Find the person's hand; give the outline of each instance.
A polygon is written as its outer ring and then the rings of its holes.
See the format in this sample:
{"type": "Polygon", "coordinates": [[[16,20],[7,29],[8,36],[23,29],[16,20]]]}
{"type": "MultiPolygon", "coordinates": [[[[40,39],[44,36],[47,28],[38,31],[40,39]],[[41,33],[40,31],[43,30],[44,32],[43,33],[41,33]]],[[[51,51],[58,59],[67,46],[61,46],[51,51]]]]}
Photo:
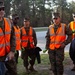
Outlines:
{"type": "Polygon", "coordinates": [[[46,50],[43,50],[43,53],[46,53],[47,52],[47,48],[46,50]]]}
{"type": "Polygon", "coordinates": [[[12,60],[14,57],[14,52],[12,52],[10,51],[8,55],[9,60],[12,60]]]}
{"type": "Polygon", "coordinates": [[[21,51],[24,51],[25,50],[23,46],[21,49],[21,51]]]}
{"type": "Polygon", "coordinates": [[[64,48],[65,46],[65,44],[63,42],[61,45],[61,48],[64,48]]]}

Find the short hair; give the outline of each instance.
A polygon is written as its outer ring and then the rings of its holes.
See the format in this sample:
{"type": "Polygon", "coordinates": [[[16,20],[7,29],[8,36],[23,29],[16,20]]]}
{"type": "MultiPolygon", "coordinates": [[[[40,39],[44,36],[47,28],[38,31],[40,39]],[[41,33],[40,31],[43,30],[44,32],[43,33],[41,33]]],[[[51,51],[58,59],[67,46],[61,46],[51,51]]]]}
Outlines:
{"type": "Polygon", "coordinates": [[[58,12],[54,12],[52,15],[52,18],[56,18],[61,16],[60,15],[58,12]]]}
{"type": "Polygon", "coordinates": [[[30,18],[29,17],[25,17],[24,20],[25,21],[30,21],[30,18]]]}

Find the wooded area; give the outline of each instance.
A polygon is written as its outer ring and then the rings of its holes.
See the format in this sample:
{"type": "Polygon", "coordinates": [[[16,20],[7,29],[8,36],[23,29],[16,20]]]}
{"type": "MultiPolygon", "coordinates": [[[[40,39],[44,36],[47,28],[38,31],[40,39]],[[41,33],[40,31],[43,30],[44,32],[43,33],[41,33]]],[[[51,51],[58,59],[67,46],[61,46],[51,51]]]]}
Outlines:
{"type": "Polygon", "coordinates": [[[75,11],[74,7],[75,9],[75,2],[72,1],[71,3],[67,3],[67,1],[65,0],[5,0],[5,14],[6,12],[5,16],[8,17],[10,17],[8,16],[14,13],[17,13],[19,15],[20,19],[20,23],[19,23],[21,27],[23,25],[23,21],[24,17],[28,16],[29,18],[30,16],[32,26],[35,27],[45,27],[46,25],[46,27],[50,25],[52,20],[52,12],[57,11],[60,13],[62,21],[61,19],[61,21],[67,24],[72,20],[72,13],[74,13],[75,11]]]}

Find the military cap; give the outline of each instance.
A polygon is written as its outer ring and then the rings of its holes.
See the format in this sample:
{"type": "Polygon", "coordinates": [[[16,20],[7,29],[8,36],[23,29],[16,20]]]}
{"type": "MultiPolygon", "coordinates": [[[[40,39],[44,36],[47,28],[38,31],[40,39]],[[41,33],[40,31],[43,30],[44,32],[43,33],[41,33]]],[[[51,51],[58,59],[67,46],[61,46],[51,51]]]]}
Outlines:
{"type": "Polygon", "coordinates": [[[0,8],[5,7],[4,4],[4,2],[0,0],[0,8]]]}
{"type": "Polygon", "coordinates": [[[52,15],[52,18],[56,18],[60,17],[60,14],[58,12],[54,12],[52,15]]]}
{"type": "Polygon", "coordinates": [[[12,19],[19,19],[19,17],[16,13],[12,15],[12,19]]]}
{"type": "Polygon", "coordinates": [[[24,19],[24,23],[26,21],[30,21],[29,17],[25,17],[24,19]]]}

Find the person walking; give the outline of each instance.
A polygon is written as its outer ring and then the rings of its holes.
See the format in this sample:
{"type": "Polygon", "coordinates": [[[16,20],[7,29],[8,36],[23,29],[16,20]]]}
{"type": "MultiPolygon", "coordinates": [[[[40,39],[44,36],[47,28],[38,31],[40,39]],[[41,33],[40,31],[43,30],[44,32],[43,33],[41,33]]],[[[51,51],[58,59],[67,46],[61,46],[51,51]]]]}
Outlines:
{"type": "Polygon", "coordinates": [[[33,71],[37,72],[36,71],[34,68],[35,60],[36,56],[35,53],[35,49],[33,48],[35,48],[37,44],[37,40],[35,31],[34,30],[30,25],[30,20],[27,16],[24,20],[24,25],[21,29],[21,37],[22,51],[22,57],[24,65],[25,69],[26,67],[26,71],[28,74],[31,70],[31,72],[33,71]],[[29,65],[30,65],[30,66],[29,67],[29,65]]]}
{"type": "MultiPolygon", "coordinates": [[[[7,56],[8,59],[6,60],[5,61],[5,65],[7,69],[6,73],[4,74],[7,75],[17,75],[17,69],[16,60],[16,56],[15,56],[17,52],[16,51],[16,46],[17,48],[16,42],[18,44],[16,39],[17,37],[18,31],[17,33],[18,29],[17,31],[15,24],[14,26],[14,20],[13,22],[14,18],[13,15],[14,16],[13,14],[12,18],[13,16],[11,26],[11,38],[13,38],[13,39],[14,40],[10,39],[10,42],[12,42],[11,47],[12,48],[14,52],[14,58],[10,60],[9,59],[8,55],[7,56]],[[12,37],[12,36],[13,36],[14,37],[12,37]],[[13,47],[14,47],[15,48],[13,48],[13,47]]],[[[18,47],[19,47],[19,46],[18,45],[18,47]]]]}
{"type": "Polygon", "coordinates": [[[9,57],[9,61],[13,59],[14,57],[15,41],[14,43],[15,39],[14,41],[14,35],[12,33],[11,28],[11,24],[8,18],[4,17],[5,11],[4,10],[5,8],[3,0],[0,0],[0,75],[5,75],[6,71],[5,63],[8,59],[9,57]],[[12,36],[11,37],[11,35],[12,35],[12,36]],[[12,45],[12,46],[11,47],[11,45],[12,45]]]}
{"type": "Polygon", "coordinates": [[[18,63],[19,51],[20,49],[21,51],[21,42],[20,33],[20,29],[18,24],[19,22],[19,16],[17,14],[13,14],[12,17],[13,27],[15,32],[16,42],[16,46],[15,55],[15,59],[16,63],[18,63]]]}
{"type": "Polygon", "coordinates": [[[74,49],[75,43],[75,13],[72,14],[73,18],[73,22],[72,20],[69,24],[70,28],[71,29],[73,34],[72,35],[72,41],[70,45],[69,53],[70,57],[73,62],[73,66],[74,65],[72,69],[71,70],[71,71],[75,71],[75,47],[74,49]]]}
{"type": "Polygon", "coordinates": [[[60,14],[58,12],[54,12],[52,16],[53,22],[53,24],[49,26],[46,36],[46,48],[48,51],[50,61],[51,65],[51,69],[52,69],[54,75],[63,75],[64,68],[63,67],[64,53],[64,49],[67,44],[71,42],[72,38],[71,40],[72,32],[68,26],[66,24],[62,23],[61,22],[60,14]],[[66,40],[66,36],[67,34],[67,38],[66,40]]]}

